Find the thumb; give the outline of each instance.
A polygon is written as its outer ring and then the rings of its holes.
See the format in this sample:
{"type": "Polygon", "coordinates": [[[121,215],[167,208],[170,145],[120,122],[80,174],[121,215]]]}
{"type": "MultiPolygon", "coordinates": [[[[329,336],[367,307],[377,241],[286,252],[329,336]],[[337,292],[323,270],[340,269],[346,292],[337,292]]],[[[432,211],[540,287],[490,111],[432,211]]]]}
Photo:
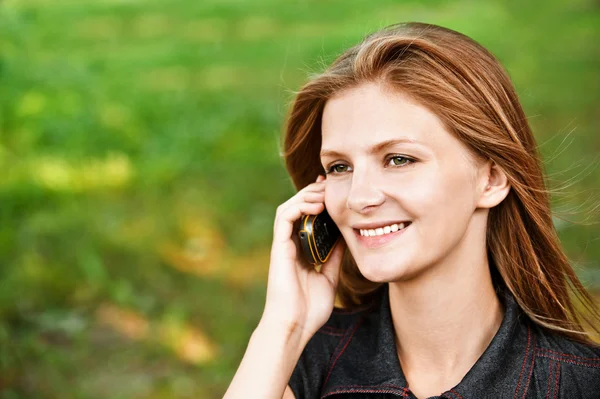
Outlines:
{"type": "Polygon", "coordinates": [[[339,240],[335,245],[334,249],[326,263],[323,264],[320,271],[330,282],[334,288],[337,288],[342,259],[346,246],[344,239],[341,236],[339,240]]]}

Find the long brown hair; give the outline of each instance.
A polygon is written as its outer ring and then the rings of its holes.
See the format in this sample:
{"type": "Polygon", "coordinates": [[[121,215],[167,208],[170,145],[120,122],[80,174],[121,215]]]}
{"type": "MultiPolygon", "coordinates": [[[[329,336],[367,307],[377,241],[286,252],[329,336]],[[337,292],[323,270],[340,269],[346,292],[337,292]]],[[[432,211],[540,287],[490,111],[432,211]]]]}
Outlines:
{"type": "MultiPolygon", "coordinates": [[[[508,74],[492,54],[467,36],[443,27],[420,23],[407,23],[390,26],[368,36],[359,44],[347,50],[324,72],[311,78],[297,94],[286,124],[283,153],[287,168],[298,190],[313,182],[323,172],[320,161],[322,111],[327,100],[343,91],[366,82],[380,82],[390,89],[401,91],[436,114],[453,134],[468,146],[477,156],[491,160],[505,172],[511,186],[510,192],[500,204],[490,210],[486,241],[491,268],[499,283],[511,292],[522,309],[537,324],[579,341],[590,342],[582,323],[587,322],[597,332],[600,313],[573,270],[561,246],[552,218],[549,192],[546,187],[545,174],[533,134],[508,74]],[[583,311],[577,306],[577,302],[584,305],[583,311]]],[[[342,264],[337,296],[343,307],[359,306],[371,300],[383,284],[372,282],[363,277],[348,250],[342,264]]]]}

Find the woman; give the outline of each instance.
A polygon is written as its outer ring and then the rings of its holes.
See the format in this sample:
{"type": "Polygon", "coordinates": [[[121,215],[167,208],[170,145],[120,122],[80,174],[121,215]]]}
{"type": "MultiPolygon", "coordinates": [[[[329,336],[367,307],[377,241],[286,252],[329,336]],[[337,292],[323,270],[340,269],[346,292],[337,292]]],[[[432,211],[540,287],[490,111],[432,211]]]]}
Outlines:
{"type": "Polygon", "coordinates": [[[597,327],[600,322],[599,312],[576,276],[560,246],[552,221],[549,194],[545,187],[543,170],[531,129],[507,74],[489,51],[462,34],[433,25],[410,23],[384,28],[340,56],[326,72],[311,79],[298,93],[287,124],[284,153],[287,167],[299,192],[277,209],[265,310],[225,397],[290,398],[340,397],[475,398],[600,397],[600,351],[583,329],[582,320],[597,327]],[[320,272],[306,266],[295,243],[294,223],[304,214],[318,214],[326,207],[344,237],[320,272]],[[335,295],[347,310],[334,309],[335,295]]]}

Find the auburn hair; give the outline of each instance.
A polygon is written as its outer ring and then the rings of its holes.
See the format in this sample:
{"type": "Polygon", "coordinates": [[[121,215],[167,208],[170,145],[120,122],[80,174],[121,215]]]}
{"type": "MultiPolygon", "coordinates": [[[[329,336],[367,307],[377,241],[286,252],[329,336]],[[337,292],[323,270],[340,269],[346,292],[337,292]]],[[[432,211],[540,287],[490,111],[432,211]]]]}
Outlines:
{"type": "MultiPolygon", "coordinates": [[[[313,77],[297,92],[286,123],[283,144],[283,155],[287,169],[298,190],[315,181],[319,174],[324,174],[320,159],[322,111],[327,100],[343,91],[368,82],[379,83],[390,89],[399,91],[436,114],[449,130],[477,156],[493,161],[507,175],[511,188],[506,198],[489,212],[486,236],[487,251],[495,282],[510,291],[523,311],[537,324],[579,341],[591,342],[583,323],[588,324],[597,334],[600,314],[592,298],[580,282],[563,250],[553,223],[550,201],[550,193],[546,187],[545,172],[532,131],[507,72],[490,52],[469,37],[455,31],[435,25],[411,22],[389,26],[368,36],[360,43],[344,52],[324,72],[313,77]]],[[[350,308],[362,305],[373,299],[383,284],[372,282],[363,277],[348,250],[343,257],[337,294],[338,303],[350,308]]]]}

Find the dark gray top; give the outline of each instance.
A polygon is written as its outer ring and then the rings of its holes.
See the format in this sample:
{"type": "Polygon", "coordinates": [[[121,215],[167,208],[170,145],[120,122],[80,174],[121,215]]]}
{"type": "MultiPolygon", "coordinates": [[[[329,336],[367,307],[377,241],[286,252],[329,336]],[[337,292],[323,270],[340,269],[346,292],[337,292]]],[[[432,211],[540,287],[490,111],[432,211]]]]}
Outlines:
{"type": "MultiPolygon", "coordinates": [[[[498,331],[489,346],[459,384],[435,398],[465,399],[498,398],[600,398],[600,346],[588,346],[549,332],[532,323],[520,309],[512,296],[506,291],[500,291],[499,296],[505,307],[505,316],[498,331]]],[[[350,312],[335,308],[327,323],[314,335],[305,348],[296,366],[289,383],[297,399],[306,399],[332,397],[347,398],[415,398],[408,386],[398,359],[389,304],[388,285],[384,284],[377,300],[370,305],[350,312]]]]}

